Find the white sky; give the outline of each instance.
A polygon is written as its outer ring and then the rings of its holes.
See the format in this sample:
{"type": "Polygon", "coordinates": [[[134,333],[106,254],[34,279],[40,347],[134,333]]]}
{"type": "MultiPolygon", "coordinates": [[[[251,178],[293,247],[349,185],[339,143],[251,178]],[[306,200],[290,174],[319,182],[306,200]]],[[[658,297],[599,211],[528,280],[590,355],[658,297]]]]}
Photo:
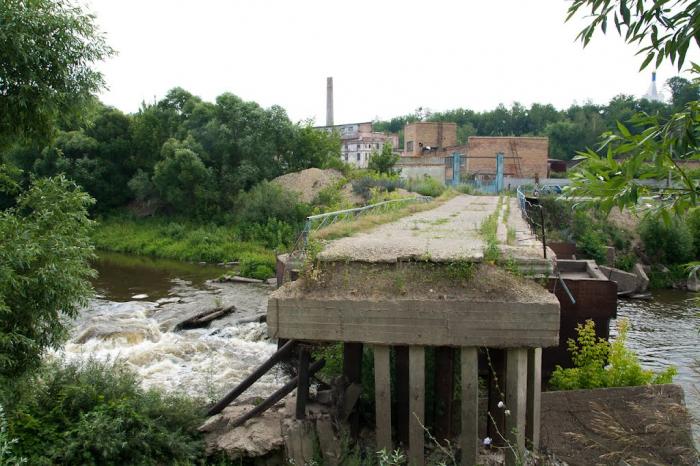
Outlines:
{"type": "MultiPolygon", "coordinates": [[[[652,68],[639,73],[640,58],[635,56],[635,48],[624,44],[611,25],[607,36],[597,35],[585,50],[575,39],[583,21],[564,23],[569,2],[562,0],[437,0],[425,1],[249,0],[85,0],[118,55],[99,65],[110,89],[102,94],[102,101],[128,112],[136,112],[141,102],[162,98],[171,87],[179,86],[209,101],[227,91],[266,107],[277,104],[285,108],[293,121],[313,118],[319,125],[325,122],[326,76],[334,76],[335,124],[386,118],[406,114],[421,106],[436,111],[462,107],[485,111],[517,100],[528,107],[532,102],[551,103],[560,109],[589,100],[601,104],[620,93],[642,96],[648,87],[652,68]]],[[[668,77],[677,74],[673,66],[664,65],[658,71],[659,91],[668,77]]],[[[688,58],[698,62],[698,50],[691,50],[688,58]]]]}

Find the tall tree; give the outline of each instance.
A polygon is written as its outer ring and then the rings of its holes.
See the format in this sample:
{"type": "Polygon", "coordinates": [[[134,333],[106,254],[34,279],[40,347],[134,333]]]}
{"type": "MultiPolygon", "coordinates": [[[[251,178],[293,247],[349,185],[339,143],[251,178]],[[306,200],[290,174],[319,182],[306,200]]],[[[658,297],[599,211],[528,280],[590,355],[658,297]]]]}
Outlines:
{"type": "Polygon", "coordinates": [[[0,146],[8,144],[14,137],[23,136],[46,139],[58,118],[77,113],[79,109],[91,100],[92,94],[104,86],[103,76],[92,68],[92,64],[113,54],[94,22],[94,16],[85,14],[81,9],[67,0],[0,0],[0,105],[0,146]]]}

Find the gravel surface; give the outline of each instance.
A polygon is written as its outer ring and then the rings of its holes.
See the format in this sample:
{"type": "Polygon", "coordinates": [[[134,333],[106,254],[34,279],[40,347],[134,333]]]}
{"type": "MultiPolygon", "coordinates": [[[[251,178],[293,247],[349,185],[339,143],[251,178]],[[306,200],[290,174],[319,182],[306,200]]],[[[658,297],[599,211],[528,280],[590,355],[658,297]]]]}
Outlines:
{"type": "Polygon", "coordinates": [[[302,202],[308,203],[312,202],[323,189],[336,183],[343,177],[339,171],[332,169],[326,169],[310,168],[299,172],[291,173],[276,178],[271,181],[287,190],[298,194],[302,202]]]}

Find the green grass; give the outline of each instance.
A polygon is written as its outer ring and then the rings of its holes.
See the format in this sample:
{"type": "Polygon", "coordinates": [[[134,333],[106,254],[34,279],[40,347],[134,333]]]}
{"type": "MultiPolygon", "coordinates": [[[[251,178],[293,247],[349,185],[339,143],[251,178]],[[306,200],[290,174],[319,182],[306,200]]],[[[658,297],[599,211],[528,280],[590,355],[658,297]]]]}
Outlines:
{"type": "Polygon", "coordinates": [[[137,219],[125,216],[115,216],[101,219],[93,234],[93,240],[97,249],[101,250],[185,261],[215,263],[233,261],[240,261],[242,270],[254,275],[256,270],[268,272],[275,268],[275,252],[258,243],[240,240],[237,228],[233,226],[223,226],[211,224],[199,224],[189,221],[177,221],[165,218],[137,219]]]}

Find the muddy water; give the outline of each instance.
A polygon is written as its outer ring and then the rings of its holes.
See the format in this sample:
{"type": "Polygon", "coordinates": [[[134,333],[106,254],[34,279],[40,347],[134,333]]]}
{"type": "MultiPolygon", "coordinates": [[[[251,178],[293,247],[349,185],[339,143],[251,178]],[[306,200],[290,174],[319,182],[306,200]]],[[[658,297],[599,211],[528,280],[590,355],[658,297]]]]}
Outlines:
{"type": "MultiPolygon", "coordinates": [[[[700,432],[700,318],[700,293],[689,293],[671,290],[655,292],[652,301],[628,300],[620,300],[618,304],[618,318],[628,318],[631,324],[628,337],[628,346],[636,352],[645,368],[657,370],[673,365],[678,369],[678,376],[673,380],[683,386],[686,396],[686,403],[694,417],[696,437],[700,432]]],[[[616,321],[611,321],[611,331],[615,334],[616,321]]]]}
{"type": "MultiPolygon", "coordinates": [[[[210,283],[207,279],[216,278],[224,272],[223,268],[110,254],[102,256],[94,265],[100,274],[94,283],[98,297],[89,304],[72,324],[71,337],[61,352],[68,361],[95,358],[102,360],[122,359],[139,373],[145,387],[159,387],[172,391],[179,391],[213,400],[240,381],[274,352],[277,346],[268,341],[264,322],[242,323],[265,313],[267,297],[273,288],[260,285],[210,283]],[[214,322],[209,328],[175,331],[175,325],[186,317],[208,308],[233,305],[237,310],[225,318],[214,322]],[[137,300],[133,297],[142,293],[148,296],[137,300]]],[[[284,383],[284,374],[272,371],[249,390],[250,395],[266,395],[284,383]]]]}

